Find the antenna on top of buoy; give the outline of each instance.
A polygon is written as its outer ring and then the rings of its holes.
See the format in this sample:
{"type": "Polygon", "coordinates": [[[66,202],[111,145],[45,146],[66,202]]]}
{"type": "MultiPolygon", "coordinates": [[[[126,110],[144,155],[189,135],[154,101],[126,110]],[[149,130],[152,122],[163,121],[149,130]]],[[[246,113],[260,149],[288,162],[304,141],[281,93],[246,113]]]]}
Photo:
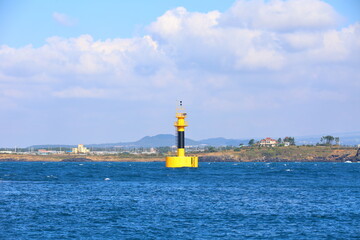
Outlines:
{"type": "Polygon", "coordinates": [[[182,102],[184,101],[180,100],[179,103],[179,104],[176,108],[176,112],[180,114],[185,114],[186,115],[185,111],[185,107],[184,109],[182,102]]]}

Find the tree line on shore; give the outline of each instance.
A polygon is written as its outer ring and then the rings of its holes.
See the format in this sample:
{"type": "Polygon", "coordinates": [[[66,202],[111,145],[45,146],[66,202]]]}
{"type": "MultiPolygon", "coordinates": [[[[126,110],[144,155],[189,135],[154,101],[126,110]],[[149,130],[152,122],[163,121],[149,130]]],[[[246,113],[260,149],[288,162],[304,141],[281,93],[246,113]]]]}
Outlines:
{"type": "MultiPolygon", "coordinates": [[[[323,146],[340,145],[340,139],[339,137],[335,137],[330,135],[326,135],[321,137],[319,142],[315,144],[317,145],[315,146],[323,146]]],[[[296,145],[294,137],[286,137],[284,138],[278,138],[277,141],[277,146],[285,146],[287,145],[294,146],[296,145]]],[[[256,143],[255,139],[250,139],[248,143],[248,146],[252,146],[259,145],[260,141],[257,141],[256,143]]],[[[239,146],[241,147],[245,144],[241,144],[239,146]]]]}

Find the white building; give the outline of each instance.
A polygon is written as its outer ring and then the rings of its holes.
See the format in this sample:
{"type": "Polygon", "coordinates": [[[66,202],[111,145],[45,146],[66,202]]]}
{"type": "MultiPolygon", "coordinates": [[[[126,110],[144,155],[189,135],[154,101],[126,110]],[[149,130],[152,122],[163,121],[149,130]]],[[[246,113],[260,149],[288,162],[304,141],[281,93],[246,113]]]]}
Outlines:
{"type": "Polygon", "coordinates": [[[77,154],[85,154],[90,152],[90,150],[86,148],[83,144],[79,144],[77,148],[72,148],[72,153],[77,154]]]}
{"type": "Polygon", "coordinates": [[[259,143],[260,146],[271,147],[275,147],[277,145],[277,141],[275,139],[269,138],[264,138],[266,139],[262,139],[259,143]]]}

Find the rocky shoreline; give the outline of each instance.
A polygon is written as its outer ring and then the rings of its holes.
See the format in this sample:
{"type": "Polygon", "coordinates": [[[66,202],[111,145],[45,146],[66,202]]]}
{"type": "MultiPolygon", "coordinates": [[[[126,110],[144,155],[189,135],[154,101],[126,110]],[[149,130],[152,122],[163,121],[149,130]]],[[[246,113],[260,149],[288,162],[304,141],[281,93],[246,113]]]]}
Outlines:
{"type": "MultiPolygon", "coordinates": [[[[194,155],[198,156],[200,162],[348,162],[360,162],[360,155],[357,148],[351,147],[312,146],[311,146],[294,146],[290,147],[264,148],[250,147],[246,147],[236,151],[236,150],[202,153],[189,153],[189,155],[194,155]]],[[[165,162],[165,156],[161,155],[156,156],[140,155],[126,157],[119,155],[77,155],[71,154],[49,155],[34,155],[12,154],[0,154],[0,162],[33,162],[37,161],[44,162],[165,162]]]]}
{"type": "Polygon", "coordinates": [[[289,159],[277,157],[273,158],[265,158],[249,160],[244,161],[244,160],[223,155],[224,156],[205,156],[199,157],[199,162],[359,162],[360,164],[360,157],[348,156],[335,156],[331,158],[323,157],[315,157],[311,159],[289,159]]]}
{"type": "Polygon", "coordinates": [[[199,162],[348,162],[346,161],[355,162],[360,162],[360,157],[357,151],[357,148],[351,147],[316,146],[293,146],[289,147],[278,147],[270,148],[248,147],[243,148],[236,151],[227,151],[216,153],[210,153],[199,157],[199,162]]]}

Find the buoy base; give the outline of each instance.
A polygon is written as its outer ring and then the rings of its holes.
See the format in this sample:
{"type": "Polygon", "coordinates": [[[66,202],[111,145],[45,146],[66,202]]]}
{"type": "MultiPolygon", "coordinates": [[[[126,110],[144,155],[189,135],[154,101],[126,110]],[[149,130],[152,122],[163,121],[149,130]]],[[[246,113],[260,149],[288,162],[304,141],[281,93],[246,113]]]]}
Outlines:
{"type": "Polygon", "coordinates": [[[173,156],[169,157],[166,157],[166,167],[172,168],[191,167],[198,167],[198,157],[190,156],[189,157],[183,156],[173,156]]]}

